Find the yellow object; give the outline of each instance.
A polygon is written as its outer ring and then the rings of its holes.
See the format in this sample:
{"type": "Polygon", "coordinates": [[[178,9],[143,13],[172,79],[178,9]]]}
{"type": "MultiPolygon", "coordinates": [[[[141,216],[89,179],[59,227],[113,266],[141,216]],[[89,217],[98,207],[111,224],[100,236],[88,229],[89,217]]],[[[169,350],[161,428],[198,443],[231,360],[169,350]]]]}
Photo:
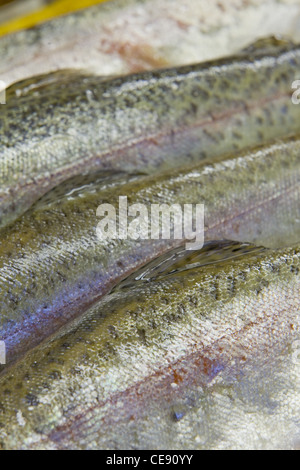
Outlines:
{"type": "Polygon", "coordinates": [[[35,12],[25,16],[16,19],[7,23],[0,25],[0,36],[14,32],[18,30],[23,29],[29,28],[35,25],[46,21],[58,16],[65,14],[100,3],[108,0],[56,0],[55,2],[35,12]]]}

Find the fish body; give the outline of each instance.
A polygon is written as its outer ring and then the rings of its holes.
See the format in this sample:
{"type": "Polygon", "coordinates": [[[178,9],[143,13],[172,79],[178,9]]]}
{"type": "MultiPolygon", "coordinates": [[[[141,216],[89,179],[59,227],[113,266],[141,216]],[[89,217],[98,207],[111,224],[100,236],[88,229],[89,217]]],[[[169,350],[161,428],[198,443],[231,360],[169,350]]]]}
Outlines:
{"type": "MultiPolygon", "coordinates": [[[[205,0],[166,0],[162,3],[158,0],[119,0],[111,1],[64,16],[26,30],[5,36],[0,39],[0,79],[6,82],[7,86],[22,79],[67,68],[88,70],[99,75],[119,75],[149,69],[187,64],[213,59],[234,53],[259,38],[273,35],[286,36],[294,40],[299,40],[299,27],[300,7],[299,0],[248,0],[245,4],[244,0],[210,1],[209,6],[205,0]]],[[[4,28],[0,28],[1,35],[4,28]]]]}
{"type": "Polygon", "coordinates": [[[33,202],[57,185],[74,176],[102,170],[114,170],[130,172],[157,173],[171,167],[179,167],[240,150],[297,132],[299,128],[300,107],[292,102],[292,84],[297,77],[297,71],[300,65],[300,48],[289,43],[269,40],[249,49],[238,56],[207,63],[139,74],[107,80],[102,80],[95,76],[72,73],[60,73],[54,77],[42,77],[12,86],[7,92],[6,105],[1,106],[0,123],[0,227],[8,224],[30,207],[33,202]]]}
{"type": "Polygon", "coordinates": [[[0,237],[0,340],[5,341],[7,350],[7,363],[12,362],[70,321],[79,316],[93,303],[107,293],[120,281],[155,258],[188,241],[184,232],[181,239],[174,239],[174,232],[171,226],[170,237],[156,239],[121,237],[118,233],[110,238],[99,237],[97,228],[101,218],[96,216],[99,205],[109,204],[118,212],[121,197],[127,196],[128,207],[134,204],[142,204],[149,213],[153,204],[179,205],[182,209],[185,204],[204,204],[205,215],[204,240],[225,239],[256,243],[271,247],[283,247],[299,241],[300,227],[299,223],[300,141],[297,137],[282,141],[212,163],[203,163],[181,171],[173,170],[153,176],[132,176],[128,183],[128,176],[100,178],[86,184],[80,183],[76,189],[73,182],[64,196],[60,188],[47,196],[11,226],[2,231],[0,237]]]}
{"type": "Polygon", "coordinates": [[[205,266],[164,273],[148,282],[139,281],[107,296],[94,306],[75,324],[49,342],[29,354],[0,379],[0,440],[3,449],[215,449],[234,449],[294,448],[299,436],[299,350],[300,326],[299,320],[300,294],[299,276],[300,260],[299,246],[282,250],[261,249],[234,244],[232,248],[233,259],[215,259],[217,247],[209,265],[206,252],[205,266]]]}

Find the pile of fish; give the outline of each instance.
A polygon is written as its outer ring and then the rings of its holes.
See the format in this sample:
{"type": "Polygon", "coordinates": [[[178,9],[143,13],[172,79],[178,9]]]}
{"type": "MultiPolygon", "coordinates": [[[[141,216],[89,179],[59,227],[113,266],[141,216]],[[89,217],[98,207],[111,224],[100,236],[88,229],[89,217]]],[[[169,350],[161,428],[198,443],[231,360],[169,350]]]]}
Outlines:
{"type": "MultiPolygon", "coordinates": [[[[15,82],[37,75],[67,69],[84,70],[104,76],[126,74],[139,71],[170,66],[186,65],[231,55],[237,52],[259,38],[275,35],[284,36],[297,42],[300,38],[300,0],[208,0],[140,0],[112,0],[41,24],[29,30],[22,31],[0,38],[0,77],[8,86],[15,82]]],[[[21,0],[23,4],[28,0],[21,0]]]]}
{"type": "MultiPolygon", "coordinates": [[[[101,18],[101,35],[108,34],[103,24],[122,22],[125,14],[149,19],[149,1],[110,2],[1,39],[0,49],[9,58],[0,67],[0,78],[7,82],[6,103],[0,107],[0,342],[5,345],[5,363],[0,368],[0,449],[294,449],[300,446],[300,279],[300,107],[292,99],[294,82],[300,69],[300,46],[289,40],[270,38],[257,41],[230,56],[193,64],[193,54],[174,60],[141,60],[141,50],[156,58],[144,44],[129,51],[140,66],[114,67],[115,56],[105,51],[108,70],[119,77],[99,76],[99,68],[76,66],[70,50],[60,66],[53,67],[52,58],[61,63],[56,49],[74,37],[83,61],[91,36],[90,19],[101,18]],[[187,233],[180,237],[126,237],[98,238],[99,205],[117,207],[124,196],[134,207],[204,205],[204,247],[187,251],[187,233]],[[53,38],[53,52],[44,68],[40,63],[48,37],[53,38]],[[66,25],[66,36],[58,43],[57,30],[66,25]]],[[[268,4],[281,8],[300,13],[300,2],[283,3],[269,0],[268,4]]],[[[236,7],[235,21],[250,11],[236,7]]],[[[195,2],[185,0],[187,17],[195,2]]]]}

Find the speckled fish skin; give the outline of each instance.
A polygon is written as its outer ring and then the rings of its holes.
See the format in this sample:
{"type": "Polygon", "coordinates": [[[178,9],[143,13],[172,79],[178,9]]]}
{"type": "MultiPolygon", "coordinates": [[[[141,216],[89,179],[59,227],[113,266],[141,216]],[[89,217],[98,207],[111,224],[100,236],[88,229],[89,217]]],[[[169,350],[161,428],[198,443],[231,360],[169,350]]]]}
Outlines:
{"type": "Polygon", "coordinates": [[[160,172],[165,168],[181,166],[259,144],[299,131],[300,106],[293,104],[291,84],[297,77],[297,71],[300,65],[300,47],[268,39],[239,56],[198,65],[145,73],[104,81],[94,76],[59,73],[57,81],[54,77],[45,77],[13,86],[7,93],[7,104],[0,108],[0,225],[5,225],[29,208],[34,201],[61,182],[76,175],[103,169],[109,169],[133,172],[140,171],[147,173],[160,172]]]}
{"type": "Polygon", "coordinates": [[[58,18],[28,30],[5,36],[0,39],[0,79],[5,81],[8,86],[17,81],[42,73],[47,73],[66,68],[86,69],[101,75],[117,75],[161,67],[189,64],[230,55],[261,37],[277,35],[299,41],[300,0],[243,0],[210,0],[209,4],[204,0],[119,0],[108,2],[58,18]]]}
{"type": "Polygon", "coordinates": [[[87,312],[80,322],[48,344],[33,351],[0,379],[0,441],[3,449],[128,449],[292,448],[299,435],[299,363],[295,363],[295,347],[300,337],[299,309],[300,305],[300,247],[295,247],[277,251],[242,249],[242,256],[144,283],[138,283],[127,290],[109,295],[87,312]]]}
{"type": "Polygon", "coordinates": [[[67,196],[56,195],[47,196],[12,226],[2,231],[0,239],[0,339],[6,342],[8,363],[12,362],[71,320],[79,315],[120,281],[140,267],[176,246],[183,244],[184,240],[118,240],[99,240],[95,231],[101,219],[96,217],[96,211],[99,205],[105,203],[112,204],[118,212],[119,196],[128,196],[128,206],[139,202],[150,209],[150,204],[205,204],[205,239],[227,239],[257,243],[272,247],[282,247],[297,242],[300,236],[299,200],[300,176],[300,139],[290,137],[285,141],[244,153],[210,164],[202,164],[179,172],[175,170],[154,176],[132,177],[132,181],[127,182],[127,174],[122,179],[101,179],[75,190],[73,184],[67,196]]]}

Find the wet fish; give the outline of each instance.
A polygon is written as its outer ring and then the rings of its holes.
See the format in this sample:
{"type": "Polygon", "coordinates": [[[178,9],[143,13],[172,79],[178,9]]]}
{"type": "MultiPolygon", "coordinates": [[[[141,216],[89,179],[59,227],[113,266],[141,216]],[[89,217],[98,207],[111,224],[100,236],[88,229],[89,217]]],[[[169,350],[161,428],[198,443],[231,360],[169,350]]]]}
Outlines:
{"type": "MultiPolygon", "coordinates": [[[[205,265],[167,273],[149,282],[142,281],[109,295],[87,312],[81,321],[45,345],[38,348],[13,367],[8,374],[0,379],[0,441],[3,449],[127,449],[293,448],[299,435],[299,374],[300,326],[299,319],[300,297],[300,246],[277,251],[236,244],[232,245],[233,258],[228,257],[230,249],[226,244],[227,259],[222,260],[223,243],[213,249],[211,264],[207,263],[210,254],[205,253],[205,265]]],[[[202,256],[198,252],[198,264],[202,256]]]]}
{"type": "Polygon", "coordinates": [[[52,188],[71,177],[103,169],[110,169],[132,172],[157,173],[168,167],[183,166],[269,141],[299,130],[300,107],[292,103],[292,83],[297,77],[297,71],[300,64],[300,47],[270,39],[252,47],[239,56],[198,65],[145,73],[104,81],[94,76],[59,73],[58,77],[48,76],[13,86],[7,93],[7,104],[1,107],[0,126],[0,225],[4,226],[30,207],[33,202],[52,188]]]}
{"type": "MultiPolygon", "coordinates": [[[[246,0],[228,0],[224,1],[212,0],[208,3],[204,0],[166,0],[162,2],[158,0],[120,0],[105,3],[68,15],[53,20],[28,30],[18,32],[0,39],[0,79],[6,82],[8,86],[17,81],[39,74],[67,68],[85,69],[101,75],[122,74],[160,67],[189,64],[220,57],[231,54],[261,37],[272,35],[283,35],[295,40],[300,40],[299,29],[300,7],[299,0],[246,0]]],[[[0,29],[0,34],[10,29],[0,29]]]]}
{"type": "MultiPolygon", "coordinates": [[[[3,230],[0,235],[0,339],[6,343],[8,363],[12,362],[74,318],[81,315],[90,305],[112,289],[117,283],[158,256],[186,242],[187,233],[183,233],[182,239],[173,239],[174,231],[171,227],[169,239],[149,239],[113,238],[98,238],[97,227],[101,219],[96,215],[99,204],[110,204],[118,212],[120,197],[127,196],[128,205],[141,204],[150,212],[152,204],[178,205],[183,209],[185,204],[205,204],[205,240],[218,239],[228,239],[256,243],[271,247],[282,247],[298,241],[300,233],[299,203],[300,161],[300,139],[291,137],[286,140],[213,163],[199,164],[189,169],[163,173],[153,176],[132,176],[128,183],[128,176],[99,178],[93,181],[83,179],[77,187],[72,181],[64,196],[59,188],[43,199],[13,225],[3,230]]],[[[127,222],[139,221],[133,215],[127,222]]]]}

